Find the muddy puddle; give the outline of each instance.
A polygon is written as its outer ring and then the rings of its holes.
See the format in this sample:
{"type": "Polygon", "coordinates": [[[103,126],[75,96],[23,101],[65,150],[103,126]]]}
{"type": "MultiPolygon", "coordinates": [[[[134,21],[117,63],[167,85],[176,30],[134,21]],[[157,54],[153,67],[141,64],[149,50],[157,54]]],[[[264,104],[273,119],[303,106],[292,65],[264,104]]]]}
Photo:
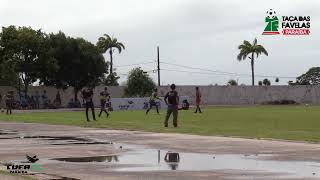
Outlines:
{"type": "MultiPolygon", "coordinates": [[[[31,139],[40,140],[44,142],[46,142],[50,145],[89,145],[108,144],[112,144],[112,142],[107,142],[97,141],[90,139],[77,137],[69,136],[29,136],[19,135],[17,136],[10,136],[2,137],[0,136],[0,139],[19,139],[23,140],[24,139],[31,139]]],[[[1,131],[0,129],[0,135],[16,135],[18,134],[15,132],[9,132],[1,131]]]]}
{"type": "Polygon", "coordinates": [[[253,155],[233,154],[215,155],[211,154],[191,153],[183,153],[171,151],[139,148],[135,147],[124,153],[119,155],[84,157],[60,158],[52,159],[52,161],[58,161],[66,163],[89,163],[108,164],[108,168],[114,166],[114,171],[194,171],[226,170],[238,170],[246,172],[249,171],[261,172],[265,173],[280,174],[286,177],[320,177],[320,162],[289,161],[285,161],[265,160],[266,157],[271,156],[270,154],[257,154],[253,155]]]}
{"type": "Polygon", "coordinates": [[[42,142],[47,145],[58,145],[81,144],[112,144],[117,149],[122,149],[122,153],[118,154],[102,156],[78,157],[59,157],[51,159],[40,159],[39,163],[49,164],[52,163],[70,163],[75,164],[79,163],[96,164],[100,166],[102,171],[124,171],[128,172],[157,171],[199,171],[230,170],[237,170],[245,172],[257,172],[274,174],[281,177],[308,178],[320,178],[320,162],[296,161],[283,161],[269,160],[272,154],[214,154],[192,153],[178,152],[162,149],[162,150],[147,148],[144,146],[139,146],[127,144],[114,144],[111,142],[105,142],[83,137],[61,136],[24,136],[15,132],[6,131],[0,130],[0,133],[4,133],[4,136],[8,135],[13,136],[7,138],[32,139],[42,142]]]}
{"type": "Polygon", "coordinates": [[[6,130],[0,129],[0,135],[10,135],[17,134],[17,132],[16,131],[6,130]]]}
{"type": "Polygon", "coordinates": [[[66,177],[60,177],[62,178],[58,178],[54,179],[54,178],[50,180],[81,180],[79,179],[66,177]]]}
{"type": "Polygon", "coordinates": [[[67,162],[85,163],[92,162],[119,162],[118,155],[111,155],[109,156],[101,156],[85,157],[81,157],[65,158],[57,158],[51,160],[53,160],[67,162]]]}
{"type": "Polygon", "coordinates": [[[81,144],[85,145],[89,145],[106,144],[112,144],[112,142],[108,142],[96,141],[91,139],[83,138],[68,136],[22,136],[19,138],[24,139],[36,139],[45,140],[49,141],[49,144],[52,145],[64,145],[73,144],[77,144],[81,145],[81,144]]]}

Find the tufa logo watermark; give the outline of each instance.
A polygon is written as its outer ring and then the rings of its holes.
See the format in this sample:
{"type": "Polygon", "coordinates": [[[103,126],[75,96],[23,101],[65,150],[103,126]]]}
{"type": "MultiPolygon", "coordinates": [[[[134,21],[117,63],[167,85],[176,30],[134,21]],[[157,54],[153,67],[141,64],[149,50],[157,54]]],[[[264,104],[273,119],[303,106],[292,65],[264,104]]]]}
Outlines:
{"type": "MultiPolygon", "coordinates": [[[[282,31],[282,35],[309,35],[310,33],[310,29],[311,25],[310,20],[311,20],[310,16],[281,16],[282,23],[281,24],[282,31]]],[[[267,11],[267,15],[265,19],[266,26],[262,34],[265,35],[276,35],[280,34],[279,29],[279,23],[280,19],[277,16],[275,11],[271,9],[267,11]]]]}
{"type": "Polygon", "coordinates": [[[39,166],[41,165],[34,163],[39,160],[37,157],[38,156],[33,156],[33,157],[26,155],[26,157],[28,161],[19,163],[15,163],[7,164],[7,168],[6,168],[10,173],[19,174],[27,174],[31,172],[29,171],[33,171],[34,172],[44,170],[39,166]]]}
{"type": "Polygon", "coordinates": [[[39,164],[26,164],[23,163],[19,164],[11,164],[7,165],[7,169],[10,173],[19,174],[26,174],[30,172],[31,171],[36,172],[34,171],[39,171],[43,170],[40,166],[39,164]]]}

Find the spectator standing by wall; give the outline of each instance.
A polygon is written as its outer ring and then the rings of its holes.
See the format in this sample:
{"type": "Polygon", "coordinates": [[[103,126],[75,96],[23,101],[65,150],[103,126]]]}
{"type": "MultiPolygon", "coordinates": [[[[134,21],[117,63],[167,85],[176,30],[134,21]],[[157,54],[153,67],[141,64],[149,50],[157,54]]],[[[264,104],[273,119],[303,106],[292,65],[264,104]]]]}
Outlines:
{"type": "Polygon", "coordinates": [[[14,101],[14,93],[13,91],[9,91],[6,95],[5,97],[6,109],[7,109],[6,113],[7,115],[12,114],[13,105],[14,101]]]}
{"type": "Polygon", "coordinates": [[[40,96],[39,91],[35,91],[34,99],[35,103],[35,109],[39,109],[40,107],[40,96]]]}
{"type": "Polygon", "coordinates": [[[20,104],[22,108],[23,109],[27,109],[28,105],[28,98],[26,92],[27,91],[22,90],[24,91],[20,91],[19,93],[20,99],[20,104]]]}
{"type": "Polygon", "coordinates": [[[59,91],[57,91],[56,97],[54,101],[54,106],[55,108],[59,108],[61,105],[61,96],[59,91]]]}
{"type": "Polygon", "coordinates": [[[47,108],[48,106],[48,99],[46,90],[44,90],[42,96],[41,94],[42,102],[42,106],[43,108],[47,108]]]}

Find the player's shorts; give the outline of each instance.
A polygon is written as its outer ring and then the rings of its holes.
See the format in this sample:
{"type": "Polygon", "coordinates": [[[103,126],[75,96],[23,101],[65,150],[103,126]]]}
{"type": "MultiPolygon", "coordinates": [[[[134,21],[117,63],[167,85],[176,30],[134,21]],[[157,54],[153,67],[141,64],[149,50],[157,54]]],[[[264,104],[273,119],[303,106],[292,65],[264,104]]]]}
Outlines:
{"type": "Polygon", "coordinates": [[[150,106],[157,106],[157,105],[156,101],[152,100],[149,101],[150,106]]]}
{"type": "Polygon", "coordinates": [[[7,108],[12,108],[13,107],[13,103],[12,100],[7,100],[5,101],[6,105],[7,108]]]}
{"type": "Polygon", "coordinates": [[[106,102],[105,100],[100,100],[100,102],[101,108],[105,108],[106,102]]]}

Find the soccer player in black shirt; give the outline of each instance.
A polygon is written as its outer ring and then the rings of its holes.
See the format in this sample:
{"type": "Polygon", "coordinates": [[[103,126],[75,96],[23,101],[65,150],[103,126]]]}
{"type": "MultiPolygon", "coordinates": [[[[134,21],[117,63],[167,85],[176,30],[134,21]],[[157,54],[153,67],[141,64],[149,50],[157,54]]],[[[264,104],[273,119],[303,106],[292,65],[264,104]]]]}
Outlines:
{"type": "Polygon", "coordinates": [[[178,127],[178,121],[177,123],[178,113],[178,109],[179,99],[178,92],[175,90],[176,88],[175,84],[173,84],[170,86],[171,90],[165,96],[164,100],[167,105],[168,105],[167,110],[166,116],[165,119],[165,124],[164,122],[165,127],[168,127],[168,121],[172,112],[173,115],[173,123],[174,127],[178,127]]]}
{"type": "Polygon", "coordinates": [[[82,96],[85,101],[86,109],[86,117],[88,122],[90,121],[88,115],[88,109],[91,108],[93,119],[95,121],[96,121],[95,116],[94,106],[92,98],[93,98],[93,92],[92,88],[85,88],[82,92],[82,96]]]}

